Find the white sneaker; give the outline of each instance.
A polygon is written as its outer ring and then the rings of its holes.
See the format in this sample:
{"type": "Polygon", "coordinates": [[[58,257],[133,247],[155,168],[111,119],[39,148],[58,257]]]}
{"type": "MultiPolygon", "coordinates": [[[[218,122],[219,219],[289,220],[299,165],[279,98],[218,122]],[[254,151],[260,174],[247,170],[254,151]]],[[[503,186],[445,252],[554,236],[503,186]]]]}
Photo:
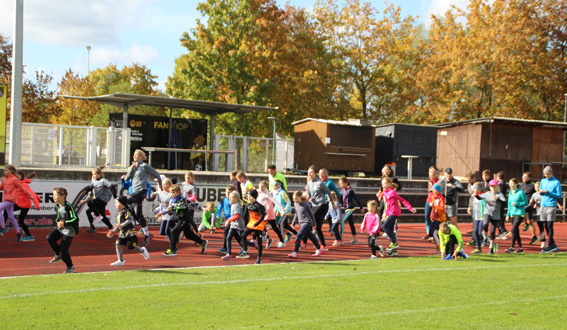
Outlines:
{"type": "Polygon", "coordinates": [[[125,262],[126,261],[120,260],[117,261],[110,264],[112,266],[124,266],[125,262]]]}
{"type": "Polygon", "coordinates": [[[286,243],[282,242],[278,242],[276,245],[276,248],[281,248],[286,246],[286,243]]]}
{"type": "Polygon", "coordinates": [[[142,252],[141,253],[145,260],[148,260],[150,257],[149,253],[145,247],[143,247],[141,248],[142,252]]]}
{"type": "Polygon", "coordinates": [[[95,223],[97,223],[101,221],[102,217],[101,215],[97,216],[94,216],[93,219],[95,223]]]}
{"type": "Polygon", "coordinates": [[[377,256],[375,255],[371,255],[370,259],[372,260],[377,259],[377,256]]]}

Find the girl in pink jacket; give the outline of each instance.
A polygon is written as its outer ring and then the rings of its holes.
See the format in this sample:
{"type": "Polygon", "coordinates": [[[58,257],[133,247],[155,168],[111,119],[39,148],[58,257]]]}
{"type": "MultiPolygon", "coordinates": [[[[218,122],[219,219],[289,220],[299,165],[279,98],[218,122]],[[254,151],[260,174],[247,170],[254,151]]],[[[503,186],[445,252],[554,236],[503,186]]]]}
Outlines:
{"type": "Polygon", "coordinates": [[[13,213],[14,211],[14,206],[18,201],[18,190],[32,199],[32,194],[24,188],[19,178],[15,175],[16,169],[13,165],[7,163],[4,167],[4,177],[0,184],[0,190],[4,191],[3,197],[4,201],[0,205],[0,235],[4,235],[7,231],[5,220],[3,215],[3,211],[6,210],[8,216],[17,233],[17,240],[20,241],[23,235],[13,213]]]}
{"type": "Polygon", "coordinates": [[[382,258],[383,256],[383,250],[382,246],[376,246],[376,240],[378,239],[380,232],[380,217],[378,213],[378,204],[376,201],[372,200],[367,203],[367,207],[368,211],[365,215],[364,219],[361,226],[361,232],[367,231],[369,236],[368,237],[368,245],[371,249],[372,253],[370,259],[377,259],[376,252],[378,251],[382,258]]]}
{"type": "Polygon", "coordinates": [[[382,179],[383,196],[386,204],[386,218],[381,227],[381,228],[388,236],[391,242],[388,251],[388,255],[391,256],[397,255],[397,249],[399,246],[397,242],[397,238],[394,232],[394,227],[397,219],[401,214],[400,202],[413,213],[417,211],[404,199],[398,195],[396,191],[392,187],[392,178],[386,177],[382,179]]]}

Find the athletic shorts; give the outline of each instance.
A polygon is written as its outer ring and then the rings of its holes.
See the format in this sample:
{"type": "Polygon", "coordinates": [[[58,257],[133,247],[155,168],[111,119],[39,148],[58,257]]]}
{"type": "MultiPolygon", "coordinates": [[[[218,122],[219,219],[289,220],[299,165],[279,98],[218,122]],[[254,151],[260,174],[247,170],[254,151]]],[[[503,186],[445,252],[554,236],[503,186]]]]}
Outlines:
{"type": "Polygon", "coordinates": [[[540,221],[544,222],[553,221],[551,222],[555,221],[556,217],[556,207],[544,207],[542,206],[541,210],[540,221]]]}
{"type": "Polygon", "coordinates": [[[445,207],[446,213],[448,218],[455,217],[457,216],[457,205],[455,204],[451,205],[445,205],[445,207]]]}

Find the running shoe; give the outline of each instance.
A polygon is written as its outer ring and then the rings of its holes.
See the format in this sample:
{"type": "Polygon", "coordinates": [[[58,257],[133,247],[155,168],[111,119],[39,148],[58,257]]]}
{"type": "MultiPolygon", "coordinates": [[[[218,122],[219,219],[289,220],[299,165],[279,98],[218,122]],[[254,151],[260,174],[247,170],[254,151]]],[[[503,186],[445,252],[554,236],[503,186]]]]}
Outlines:
{"type": "Polygon", "coordinates": [[[450,254],[448,255],[442,259],[446,260],[453,260],[454,259],[452,255],[450,254]]]}
{"type": "Polygon", "coordinates": [[[323,252],[320,248],[319,250],[315,250],[317,251],[312,255],[316,257],[321,255],[323,252]]]}
{"type": "Polygon", "coordinates": [[[110,264],[112,266],[123,266],[125,265],[125,261],[121,260],[118,260],[110,264]]]}
{"type": "Polygon", "coordinates": [[[97,228],[91,227],[87,229],[86,228],[85,233],[94,233],[98,230],[95,229],[97,228]]]}
{"type": "Polygon", "coordinates": [[[524,252],[523,248],[517,248],[519,249],[515,252],[518,253],[524,253],[524,252]]]}
{"type": "Polygon", "coordinates": [[[35,240],[34,236],[28,236],[24,237],[20,240],[23,242],[28,242],[35,241],[35,240]]]}
{"type": "Polygon", "coordinates": [[[286,243],[291,239],[292,235],[291,231],[290,233],[289,231],[285,236],[284,242],[286,242],[286,243]]]}
{"type": "Polygon", "coordinates": [[[468,255],[463,251],[465,250],[460,250],[458,254],[459,256],[465,259],[468,259],[468,255]]]}
{"type": "Polygon", "coordinates": [[[292,258],[297,258],[298,256],[296,252],[293,252],[287,255],[289,256],[287,257],[292,258]]]}
{"type": "Polygon", "coordinates": [[[266,247],[264,248],[268,249],[270,248],[273,242],[273,239],[272,238],[268,238],[266,243],[266,247]]]}
{"type": "Polygon", "coordinates": [[[377,256],[375,255],[371,255],[370,258],[372,260],[377,259],[377,256]]]}
{"type": "Polygon", "coordinates": [[[151,241],[152,240],[154,236],[153,234],[148,234],[150,235],[146,235],[144,241],[142,245],[143,247],[148,246],[151,241]]]}
{"type": "Polygon", "coordinates": [[[243,252],[237,255],[236,258],[241,259],[245,259],[249,258],[249,257],[248,253],[243,251],[243,252]]]}
{"type": "Polygon", "coordinates": [[[208,240],[204,240],[202,244],[201,245],[201,253],[204,254],[205,254],[205,253],[207,249],[208,244],[208,240]]]}
{"type": "Polygon", "coordinates": [[[56,255],[53,257],[54,258],[50,260],[49,263],[56,263],[62,260],[62,257],[60,255],[56,255]]]}
{"type": "Polygon", "coordinates": [[[281,248],[286,246],[286,243],[282,242],[278,242],[276,245],[276,248],[281,248]]]}
{"type": "Polygon", "coordinates": [[[170,250],[172,249],[168,249],[162,254],[165,256],[175,256],[177,255],[176,251],[170,250]]]}
{"type": "Polygon", "coordinates": [[[330,250],[325,246],[321,245],[320,248],[320,249],[322,252],[326,252],[330,250]]]}
{"type": "Polygon", "coordinates": [[[384,255],[384,251],[382,246],[380,246],[382,245],[378,246],[378,252],[382,258],[384,255]]]}
{"type": "Polygon", "coordinates": [[[71,273],[75,273],[75,270],[73,266],[69,267],[63,272],[66,274],[71,273]]]}
{"type": "Polygon", "coordinates": [[[557,252],[558,251],[558,247],[556,246],[555,246],[551,248],[550,252],[557,252]]]}
{"type": "Polygon", "coordinates": [[[476,244],[475,240],[472,240],[466,244],[467,246],[474,247],[476,246],[476,244]]]}
{"type": "Polygon", "coordinates": [[[227,254],[227,250],[223,247],[223,248],[217,250],[217,253],[225,255],[227,254]]]}
{"type": "Polygon", "coordinates": [[[2,236],[10,230],[7,228],[1,228],[0,231],[0,235],[2,235],[2,236]]]}
{"type": "Polygon", "coordinates": [[[391,249],[395,249],[399,248],[399,244],[397,243],[390,243],[390,244],[389,248],[391,249]]]}
{"type": "Polygon", "coordinates": [[[145,247],[142,247],[141,249],[141,253],[145,260],[151,259],[150,258],[150,257],[149,253],[145,247]]]}
{"type": "Polygon", "coordinates": [[[471,253],[474,254],[482,254],[482,250],[478,249],[473,250],[471,253]]]}
{"type": "Polygon", "coordinates": [[[18,234],[17,232],[17,242],[20,242],[21,241],[24,234],[23,230],[22,232],[21,230],[18,234]]]}
{"type": "Polygon", "coordinates": [[[498,253],[498,244],[496,243],[493,244],[493,249],[494,253],[498,253]]]}
{"type": "Polygon", "coordinates": [[[524,223],[524,225],[522,229],[522,231],[527,231],[529,228],[529,224],[528,223],[524,223]]]}
{"type": "Polygon", "coordinates": [[[262,262],[262,261],[261,257],[257,257],[257,259],[255,263],[256,264],[261,264],[262,262]]]}
{"type": "Polygon", "coordinates": [[[342,242],[340,241],[335,240],[333,244],[332,245],[332,246],[337,247],[342,245],[342,242]]]}
{"type": "Polygon", "coordinates": [[[358,245],[359,243],[357,239],[352,239],[352,240],[347,243],[347,244],[354,245],[358,245]]]}
{"type": "Polygon", "coordinates": [[[221,257],[222,260],[231,260],[234,258],[229,254],[224,255],[226,256],[221,257]]]}
{"type": "Polygon", "coordinates": [[[394,256],[398,255],[398,253],[397,249],[391,249],[388,254],[388,256],[394,256]]]}
{"type": "Polygon", "coordinates": [[[506,253],[511,253],[509,254],[514,253],[515,253],[515,252],[514,248],[510,248],[505,250],[506,253]]]}
{"type": "Polygon", "coordinates": [[[542,240],[541,241],[541,246],[540,244],[541,249],[544,249],[546,246],[546,240],[544,239],[542,240]]]}
{"type": "Polygon", "coordinates": [[[533,245],[541,240],[537,237],[536,236],[532,237],[532,238],[529,244],[532,245],[533,245]]]}
{"type": "Polygon", "coordinates": [[[303,242],[301,242],[300,245],[300,249],[306,249],[306,244],[303,242]]]}

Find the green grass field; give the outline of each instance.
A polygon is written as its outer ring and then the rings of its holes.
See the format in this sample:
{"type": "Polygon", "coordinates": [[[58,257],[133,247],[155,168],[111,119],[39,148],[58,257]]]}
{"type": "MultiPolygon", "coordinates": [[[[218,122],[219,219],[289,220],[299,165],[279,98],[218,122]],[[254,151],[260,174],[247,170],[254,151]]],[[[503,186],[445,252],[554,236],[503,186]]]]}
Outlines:
{"type": "Polygon", "coordinates": [[[444,261],[437,257],[394,258],[374,260],[238,266],[232,267],[200,268],[39,276],[0,279],[0,305],[4,316],[0,324],[1,329],[247,329],[274,328],[311,329],[513,329],[565,329],[567,322],[567,254],[543,255],[518,255],[477,256],[461,261],[444,261]]]}

